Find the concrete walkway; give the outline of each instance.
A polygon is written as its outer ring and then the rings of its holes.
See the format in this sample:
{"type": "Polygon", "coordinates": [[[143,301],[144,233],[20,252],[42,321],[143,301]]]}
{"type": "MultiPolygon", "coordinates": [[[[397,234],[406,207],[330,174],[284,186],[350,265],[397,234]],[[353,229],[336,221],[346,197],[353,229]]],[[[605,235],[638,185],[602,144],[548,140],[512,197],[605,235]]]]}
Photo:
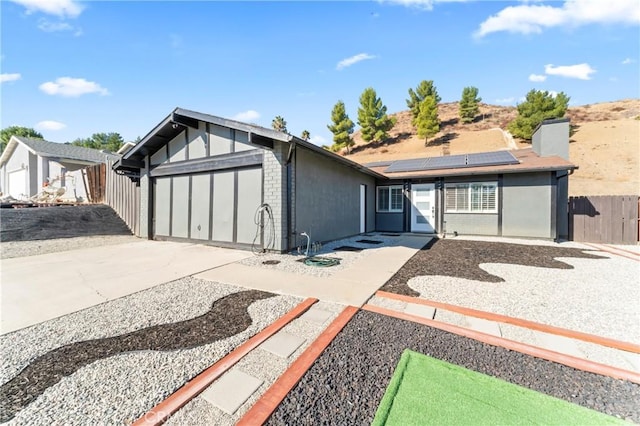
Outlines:
{"type": "Polygon", "coordinates": [[[0,316],[1,320],[0,335],[26,327],[177,279],[234,262],[251,256],[251,252],[193,244],[141,240],[128,243],[2,260],[1,265],[0,316]]]}
{"type": "Polygon", "coordinates": [[[337,272],[329,278],[324,278],[269,269],[248,266],[236,263],[209,270],[195,276],[198,278],[282,294],[293,295],[303,297],[311,297],[330,302],[360,307],[422,247],[430,241],[430,236],[406,234],[393,246],[380,248],[371,254],[360,259],[348,268],[337,272]]]}

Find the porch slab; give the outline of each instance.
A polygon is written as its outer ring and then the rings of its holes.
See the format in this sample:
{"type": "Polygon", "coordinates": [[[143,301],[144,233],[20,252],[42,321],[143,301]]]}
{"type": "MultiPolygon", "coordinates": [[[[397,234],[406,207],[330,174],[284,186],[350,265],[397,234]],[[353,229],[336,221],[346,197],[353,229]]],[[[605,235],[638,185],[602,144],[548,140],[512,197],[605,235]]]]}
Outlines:
{"type": "Polygon", "coordinates": [[[203,398],[229,415],[233,415],[242,404],[249,399],[254,392],[262,385],[263,381],[255,377],[245,373],[238,369],[233,369],[228,372],[201,394],[203,398]]]}
{"type": "Polygon", "coordinates": [[[277,293],[305,297],[311,297],[330,302],[360,307],[421,248],[430,241],[431,237],[420,235],[407,235],[394,246],[376,248],[370,250],[370,254],[358,260],[348,268],[338,271],[329,278],[323,278],[309,275],[297,274],[279,270],[255,267],[234,263],[197,274],[196,278],[219,282],[277,293]]]}
{"type": "Polygon", "coordinates": [[[282,331],[280,331],[258,347],[261,348],[281,358],[286,359],[298,349],[305,341],[305,339],[301,337],[282,331]]]}

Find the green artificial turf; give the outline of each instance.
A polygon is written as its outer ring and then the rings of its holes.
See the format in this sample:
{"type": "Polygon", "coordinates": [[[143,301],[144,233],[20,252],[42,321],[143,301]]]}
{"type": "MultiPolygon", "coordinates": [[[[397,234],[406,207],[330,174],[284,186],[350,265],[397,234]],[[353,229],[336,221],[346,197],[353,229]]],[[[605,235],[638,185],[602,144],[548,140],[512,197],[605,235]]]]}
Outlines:
{"type": "Polygon", "coordinates": [[[593,425],[626,424],[621,420],[511,383],[421,354],[405,349],[398,364],[377,411],[373,422],[374,426],[445,425],[593,425]]]}

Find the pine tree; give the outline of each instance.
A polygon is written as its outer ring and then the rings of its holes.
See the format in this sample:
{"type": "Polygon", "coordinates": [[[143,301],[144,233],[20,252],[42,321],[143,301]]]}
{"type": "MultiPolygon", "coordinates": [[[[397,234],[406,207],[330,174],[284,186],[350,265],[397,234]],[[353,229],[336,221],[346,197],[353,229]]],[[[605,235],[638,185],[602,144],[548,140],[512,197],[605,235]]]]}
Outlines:
{"type": "Polygon", "coordinates": [[[301,139],[308,141],[310,138],[310,132],[307,130],[303,130],[301,134],[301,139]]]}
{"type": "Polygon", "coordinates": [[[440,122],[438,116],[437,102],[434,96],[427,96],[419,105],[419,113],[415,120],[416,124],[418,137],[425,138],[425,146],[427,145],[428,139],[436,135],[440,129],[440,122]]]}
{"type": "Polygon", "coordinates": [[[392,129],[396,122],[395,116],[392,118],[387,116],[387,108],[377,96],[376,91],[372,88],[366,88],[360,97],[360,106],[358,109],[358,123],[361,127],[361,134],[364,141],[369,142],[371,141],[378,142],[386,140],[389,136],[387,132],[392,129]]]}
{"type": "Polygon", "coordinates": [[[482,99],[478,95],[478,89],[472,86],[470,87],[465,87],[462,93],[462,97],[459,104],[459,114],[460,118],[463,123],[471,123],[479,113],[479,103],[482,99]]]}
{"type": "Polygon", "coordinates": [[[353,146],[354,142],[351,136],[354,130],[354,124],[347,114],[344,102],[339,100],[333,108],[331,115],[332,124],[326,126],[333,134],[334,145],[330,149],[335,152],[345,146],[350,153],[350,147],[353,146]]]}
{"type": "Polygon", "coordinates": [[[408,91],[409,97],[406,101],[408,107],[412,113],[412,124],[416,126],[415,120],[418,115],[421,102],[428,96],[433,96],[437,105],[441,100],[441,99],[437,92],[437,90],[432,80],[424,80],[420,82],[415,91],[411,87],[408,91]]]}
{"type": "Polygon", "coordinates": [[[513,136],[527,140],[531,140],[534,130],[543,120],[561,118],[565,115],[570,98],[565,93],[561,92],[554,96],[547,91],[541,91],[533,89],[526,95],[526,100],[517,106],[518,114],[517,118],[510,123],[507,127],[513,136]]]}
{"type": "Polygon", "coordinates": [[[277,131],[284,132],[282,133],[287,133],[287,123],[283,117],[278,115],[272,121],[272,128],[277,131]]]}

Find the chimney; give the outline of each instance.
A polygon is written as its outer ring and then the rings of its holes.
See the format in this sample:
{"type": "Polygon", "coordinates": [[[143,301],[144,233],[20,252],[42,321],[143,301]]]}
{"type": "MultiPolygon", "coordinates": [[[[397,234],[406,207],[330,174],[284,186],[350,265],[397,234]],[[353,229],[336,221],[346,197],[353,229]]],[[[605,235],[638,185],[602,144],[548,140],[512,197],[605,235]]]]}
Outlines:
{"type": "Polygon", "coordinates": [[[568,117],[559,119],[545,120],[536,127],[532,136],[532,148],[540,157],[557,156],[569,161],[569,131],[570,125],[568,117]]]}

